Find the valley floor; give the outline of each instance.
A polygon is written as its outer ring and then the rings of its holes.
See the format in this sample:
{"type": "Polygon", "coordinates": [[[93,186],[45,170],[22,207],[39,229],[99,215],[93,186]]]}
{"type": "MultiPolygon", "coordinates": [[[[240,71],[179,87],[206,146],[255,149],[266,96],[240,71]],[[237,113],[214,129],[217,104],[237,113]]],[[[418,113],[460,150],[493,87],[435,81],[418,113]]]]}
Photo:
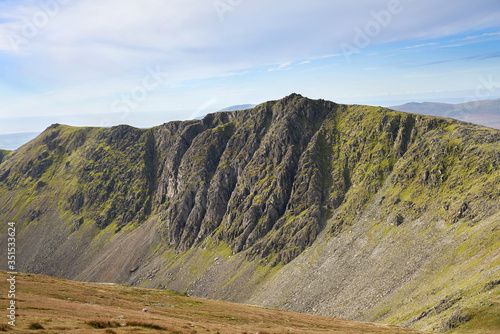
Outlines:
{"type": "Polygon", "coordinates": [[[349,334],[366,333],[383,333],[387,334],[406,333],[424,333],[403,328],[348,321],[331,318],[315,316],[259,307],[193,298],[168,291],[144,289],[115,284],[86,283],[64,280],[43,275],[23,274],[16,275],[16,318],[15,327],[7,325],[7,311],[9,287],[7,283],[8,274],[0,272],[1,291],[0,298],[4,315],[0,324],[0,331],[23,333],[133,333],[246,333],[345,333],[349,334]]]}

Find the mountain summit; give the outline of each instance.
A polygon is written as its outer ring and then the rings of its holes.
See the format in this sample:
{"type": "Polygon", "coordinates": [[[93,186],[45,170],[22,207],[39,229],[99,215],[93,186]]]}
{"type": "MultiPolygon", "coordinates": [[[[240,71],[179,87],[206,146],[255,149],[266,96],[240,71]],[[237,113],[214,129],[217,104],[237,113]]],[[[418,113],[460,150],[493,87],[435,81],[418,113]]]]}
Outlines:
{"type": "MultiPolygon", "coordinates": [[[[252,109],[210,114],[200,120],[167,123],[150,129],[138,129],[127,126],[108,128],[77,128],[54,124],[31,142],[4,158],[0,166],[0,216],[3,221],[15,221],[18,229],[19,270],[87,281],[109,281],[168,289],[195,295],[357,320],[382,322],[429,330],[449,329],[489,315],[497,316],[500,275],[499,238],[500,204],[500,131],[449,119],[405,113],[383,108],[354,105],[342,105],[322,100],[311,100],[294,93],[284,99],[264,103],[252,109]]],[[[1,247],[6,247],[7,237],[1,237],[1,247]]]]}

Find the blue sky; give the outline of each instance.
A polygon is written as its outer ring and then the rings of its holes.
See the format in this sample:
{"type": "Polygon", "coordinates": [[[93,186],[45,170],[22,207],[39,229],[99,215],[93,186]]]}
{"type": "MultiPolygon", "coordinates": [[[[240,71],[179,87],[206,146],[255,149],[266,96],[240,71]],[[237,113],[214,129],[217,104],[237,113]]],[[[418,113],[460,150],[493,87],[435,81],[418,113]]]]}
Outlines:
{"type": "Polygon", "coordinates": [[[145,127],[180,119],[188,119],[235,104],[257,103],[280,98],[295,92],[311,98],[321,98],[337,102],[388,106],[413,101],[438,101],[459,102],[500,97],[500,0],[446,0],[440,1],[418,0],[301,0],[120,0],[30,0],[0,1],[0,133],[40,131],[55,122],[77,125],[107,126],[125,123],[145,127]]]}

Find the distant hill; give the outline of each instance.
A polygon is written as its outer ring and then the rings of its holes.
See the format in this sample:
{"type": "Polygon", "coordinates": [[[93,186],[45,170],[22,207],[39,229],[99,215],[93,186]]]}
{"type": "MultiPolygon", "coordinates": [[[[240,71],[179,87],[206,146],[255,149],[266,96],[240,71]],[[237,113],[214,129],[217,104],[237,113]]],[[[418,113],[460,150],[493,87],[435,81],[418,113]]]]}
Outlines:
{"type": "MultiPolygon", "coordinates": [[[[38,136],[41,132],[27,132],[24,133],[0,134],[0,149],[7,150],[15,150],[38,136]]],[[[235,111],[240,110],[251,109],[257,105],[251,104],[243,104],[228,107],[219,111],[235,111]]],[[[84,122],[81,116],[75,120],[72,120],[72,123],[84,122]]],[[[199,120],[203,119],[207,114],[200,116],[196,117],[195,119],[199,120]]],[[[158,118],[158,116],[154,116],[149,114],[145,117],[158,118]]],[[[56,119],[57,123],[64,123],[57,119],[56,119]]],[[[115,115],[106,115],[111,118],[115,115]]]]}
{"type": "Polygon", "coordinates": [[[389,107],[392,109],[400,111],[436,116],[447,117],[500,129],[500,99],[493,100],[488,100],[478,101],[456,104],[439,103],[431,102],[417,103],[413,102],[402,105],[389,107]]]}
{"type": "MultiPolygon", "coordinates": [[[[253,104],[243,104],[241,105],[236,105],[225,108],[218,111],[219,112],[236,111],[241,110],[245,110],[254,108],[257,105],[253,104]]],[[[196,120],[200,120],[204,118],[207,115],[205,114],[195,118],[196,120]]]]}
{"type": "Polygon", "coordinates": [[[230,111],[245,110],[254,108],[257,105],[253,104],[243,104],[241,105],[237,105],[229,107],[219,110],[220,111],[230,111]]]}
{"type": "Polygon", "coordinates": [[[0,135],[0,149],[9,150],[15,150],[26,143],[33,139],[41,133],[37,132],[30,132],[28,133],[22,133],[4,134],[0,135]]]}

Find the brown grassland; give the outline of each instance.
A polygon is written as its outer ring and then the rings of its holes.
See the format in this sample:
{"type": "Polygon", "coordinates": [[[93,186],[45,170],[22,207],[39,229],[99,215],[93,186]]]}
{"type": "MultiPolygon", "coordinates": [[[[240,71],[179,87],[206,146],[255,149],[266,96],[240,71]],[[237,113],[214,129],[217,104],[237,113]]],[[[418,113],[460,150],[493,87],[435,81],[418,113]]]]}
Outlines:
{"type": "Polygon", "coordinates": [[[41,275],[23,274],[16,275],[16,304],[17,310],[15,327],[9,326],[6,308],[9,302],[8,295],[7,275],[3,270],[0,274],[1,288],[1,308],[4,314],[0,323],[0,331],[19,333],[187,333],[261,333],[345,333],[349,334],[364,333],[383,333],[387,334],[404,333],[423,333],[416,331],[402,328],[349,321],[289,312],[273,309],[194,298],[168,291],[146,289],[116,284],[85,283],[66,280],[41,275]]]}

